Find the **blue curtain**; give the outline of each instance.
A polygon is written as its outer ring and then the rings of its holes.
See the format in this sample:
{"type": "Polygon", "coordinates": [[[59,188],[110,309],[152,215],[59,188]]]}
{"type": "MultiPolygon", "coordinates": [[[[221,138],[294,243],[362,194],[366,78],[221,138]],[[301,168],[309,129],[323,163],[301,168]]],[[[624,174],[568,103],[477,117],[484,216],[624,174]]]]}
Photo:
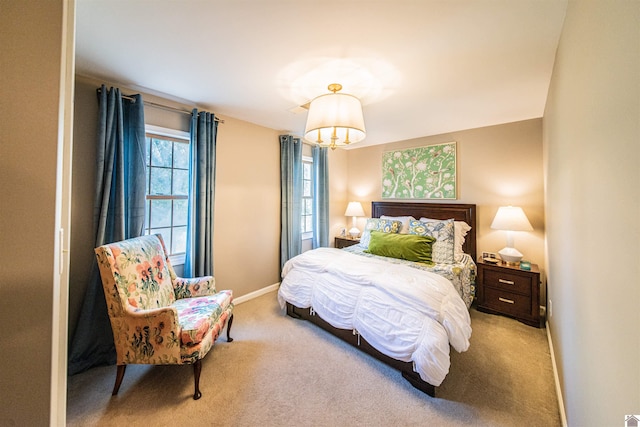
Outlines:
{"type": "MultiPolygon", "coordinates": [[[[141,95],[133,95],[131,100],[123,99],[120,90],[116,88],[108,89],[103,84],[99,93],[99,110],[96,167],[96,191],[94,201],[94,215],[95,247],[105,244],[130,238],[141,236],[144,230],[146,186],[146,173],[144,105],[141,95]]],[[[72,375],[95,366],[116,363],[116,356],[112,333],[97,263],[94,260],[90,282],[87,287],[77,325],[70,347],[68,373],[72,375]]]]}
{"type": "Polygon", "coordinates": [[[328,147],[313,146],[312,150],[313,166],[313,179],[314,189],[313,208],[314,228],[312,248],[329,247],[329,193],[328,170],[328,147]]]}
{"type": "Polygon", "coordinates": [[[189,216],[187,235],[187,249],[184,270],[184,277],[197,277],[209,275],[214,276],[213,265],[214,200],[215,194],[216,155],[217,121],[213,113],[205,112],[199,112],[195,108],[192,112],[191,129],[190,159],[191,169],[189,188],[190,195],[189,216]]]}
{"type": "Polygon", "coordinates": [[[280,247],[280,267],[281,271],[286,261],[295,256],[301,253],[302,247],[301,224],[302,182],[302,143],[299,138],[295,138],[289,135],[280,135],[280,142],[281,197],[281,224],[280,247]]]}

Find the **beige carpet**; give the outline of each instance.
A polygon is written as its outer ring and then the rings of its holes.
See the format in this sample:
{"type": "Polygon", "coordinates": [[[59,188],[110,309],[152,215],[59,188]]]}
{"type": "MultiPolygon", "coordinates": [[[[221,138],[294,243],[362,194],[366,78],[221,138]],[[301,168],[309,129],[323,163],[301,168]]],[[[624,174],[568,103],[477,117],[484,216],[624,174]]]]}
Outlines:
{"type": "Polygon", "coordinates": [[[193,401],[193,372],[191,366],[129,366],[118,396],[111,397],[115,366],[96,368],[69,378],[67,420],[69,426],[275,426],[290,425],[313,426],[465,426],[556,426],[561,424],[556,397],[549,350],[545,330],[530,327],[505,317],[490,315],[471,310],[473,332],[469,351],[459,354],[452,350],[452,366],[449,374],[437,392],[437,398],[432,398],[413,388],[399,373],[351,347],[312,324],[285,316],[277,304],[275,291],[237,306],[231,334],[235,342],[227,343],[223,335],[203,362],[201,382],[202,399],[193,401]]]}

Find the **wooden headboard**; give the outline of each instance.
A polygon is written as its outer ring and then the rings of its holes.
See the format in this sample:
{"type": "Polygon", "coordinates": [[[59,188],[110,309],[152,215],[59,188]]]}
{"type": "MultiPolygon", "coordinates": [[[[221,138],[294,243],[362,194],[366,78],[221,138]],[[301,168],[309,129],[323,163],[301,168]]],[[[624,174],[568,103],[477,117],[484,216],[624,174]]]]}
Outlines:
{"type": "Polygon", "coordinates": [[[371,217],[378,218],[383,215],[392,216],[412,216],[417,219],[423,217],[443,220],[452,218],[457,221],[464,221],[472,227],[471,231],[467,234],[463,248],[464,252],[470,254],[475,262],[477,253],[476,240],[476,204],[429,203],[413,202],[372,201],[371,217]]]}

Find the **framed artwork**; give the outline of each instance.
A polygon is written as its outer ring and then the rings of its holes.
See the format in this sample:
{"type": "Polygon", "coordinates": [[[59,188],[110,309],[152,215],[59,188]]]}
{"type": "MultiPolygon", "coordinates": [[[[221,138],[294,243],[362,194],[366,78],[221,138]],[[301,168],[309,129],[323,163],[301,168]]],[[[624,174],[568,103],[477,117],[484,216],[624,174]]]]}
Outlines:
{"type": "Polygon", "coordinates": [[[409,199],[457,199],[456,170],[456,142],[450,142],[436,145],[384,152],[382,158],[382,198],[409,199]]]}

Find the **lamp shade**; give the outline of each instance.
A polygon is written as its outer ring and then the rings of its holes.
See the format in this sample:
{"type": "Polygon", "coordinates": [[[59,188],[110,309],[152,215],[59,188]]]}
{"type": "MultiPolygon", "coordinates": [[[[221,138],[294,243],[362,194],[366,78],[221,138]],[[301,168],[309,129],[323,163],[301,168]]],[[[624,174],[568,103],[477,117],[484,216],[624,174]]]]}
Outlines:
{"type": "Polygon", "coordinates": [[[338,88],[334,93],[322,95],[312,100],[310,104],[305,128],[304,137],[307,141],[316,143],[322,146],[328,146],[332,148],[358,142],[364,139],[366,135],[362,107],[359,99],[349,94],[337,93],[338,88]]]}
{"type": "Polygon", "coordinates": [[[360,202],[358,202],[352,201],[351,203],[350,201],[345,212],[345,216],[358,217],[364,217],[365,215],[363,208],[360,202]]]}
{"type": "Polygon", "coordinates": [[[521,207],[506,206],[508,207],[500,207],[497,212],[495,217],[490,227],[493,229],[512,231],[533,231],[533,228],[521,207]]]}

